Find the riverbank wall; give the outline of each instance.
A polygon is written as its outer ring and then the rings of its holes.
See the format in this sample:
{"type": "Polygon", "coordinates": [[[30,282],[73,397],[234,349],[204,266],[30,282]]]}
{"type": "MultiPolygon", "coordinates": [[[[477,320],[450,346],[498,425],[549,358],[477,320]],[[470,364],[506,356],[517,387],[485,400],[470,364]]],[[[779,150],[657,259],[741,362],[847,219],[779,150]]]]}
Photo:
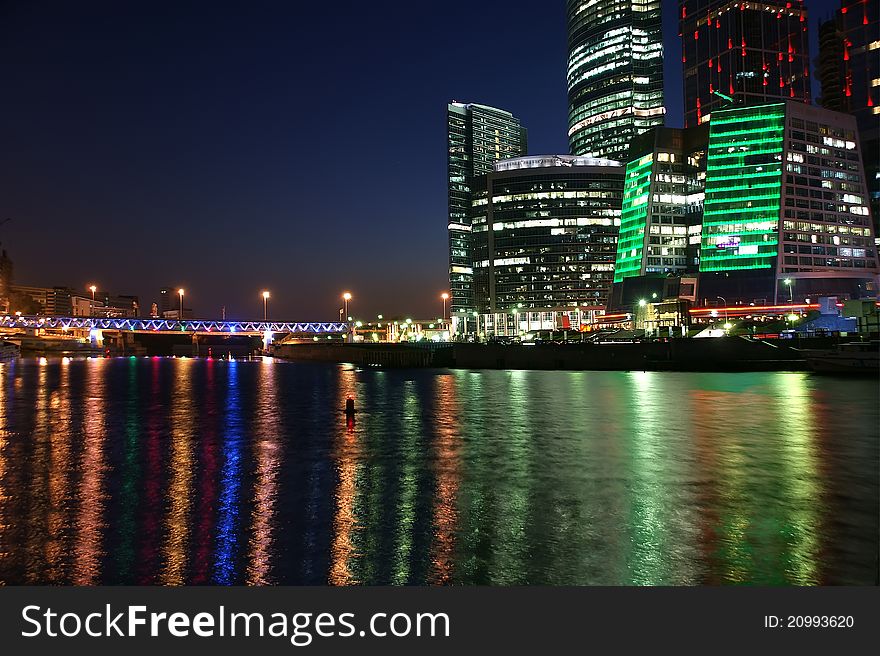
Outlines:
{"type": "MultiPolygon", "coordinates": [[[[346,362],[362,366],[393,367],[445,367],[471,369],[627,370],[682,371],[795,371],[808,370],[800,342],[790,345],[782,340],[772,342],[735,337],[705,339],[684,339],[639,343],[613,344],[590,344],[586,343],[522,345],[456,343],[431,345],[385,344],[289,344],[276,347],[274,355],[293,361],[346,362]]],[[[825,345],[810,344],[809,348],[820,348],[825,345]]]]}

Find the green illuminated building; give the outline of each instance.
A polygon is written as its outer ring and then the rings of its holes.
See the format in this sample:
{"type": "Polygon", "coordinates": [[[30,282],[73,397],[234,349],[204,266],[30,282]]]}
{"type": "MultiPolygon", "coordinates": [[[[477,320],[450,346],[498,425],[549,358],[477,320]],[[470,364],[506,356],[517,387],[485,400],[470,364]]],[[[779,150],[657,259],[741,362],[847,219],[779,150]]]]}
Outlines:
{"type": "Polygon", "coordinates": [[[626,169],[620,230],[613,282],[619,283],[628,278],[654,274],[676,275],[695,270],[698,264],[699,240],[705,173],[708,127],[702,126],[694,128],[657,128],[637,138],[632,145],[633,156],[626,169]]]}
{"type": "Polygon", "coordinates": [[[700,253],[700,297],[712,299],[720,295],[730,302],[775,302],[836,295],[858,297],[874,293],[878,266],[864,170],[854,117],[794,101],[784,101],[756,106],[737,106],[713,111],[710,130],[700,253]]]}
{"type": "Polygon", "coordinates": [[[785,103],[716,111],[711,124],[702,234],[700,272],[766,269],[773,269],[777,252],[782,180],[782,155],[785,143],[785,103]]]}

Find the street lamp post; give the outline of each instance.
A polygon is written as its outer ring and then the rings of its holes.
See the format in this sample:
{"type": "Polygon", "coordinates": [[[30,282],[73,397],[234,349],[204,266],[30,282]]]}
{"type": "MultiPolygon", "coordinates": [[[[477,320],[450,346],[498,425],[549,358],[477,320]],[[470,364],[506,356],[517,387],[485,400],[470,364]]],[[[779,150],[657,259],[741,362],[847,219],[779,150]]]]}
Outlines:
{"type": "Polygon", "coordinates": [[[178,289],[179,301],[179,319],[182,323],[183,319],[183,301],[184,291],[183,287],[178,289]]]}
{"type": "Polygon", "coordinates": [[[720,296],[715,297],[721,300],[722,300],[723,304],[724,304],[725,320],[725,324],[729,323],[728,322],[728,317],[727,302],[725,298],[720,296]]]}
{"type": "Polygon", "coordinates": [[[343,292],[344,308],[344,314],[348,330],[348,333],[346,337],[346,341],[353,342],[351,331],[351,323],[349,317],[349,303],[352,298],[352,294],[349,292],[343,292]]]}
{"type": "Polygon", "coordinates": [[[448,293],[445,292],[441,294],[441,298],[443,303],[443,321],[446,321],[447,313],[446,314],[447,301],[449,297],[448,293]]]}
{"type": "Polygon", "coordinates": [[[270,297],[270,291],[263,291],[262,294],[264,310],[264,322],[268,322],[268,301],[270,297]]]}
{"type": "Polygon", "coordinates": [[[785,278],[783,282],[788,286],[790,294],[790,304],[793,304],[793,283],[794,281],[790,278],[785,278]]]}
{"type": "Polygon", "coordinates": [[[97,289],[95,285],[90,285],[89,289],[91,292],[91,302],[89,316],[94,316],[95,294],[97,289]]]}

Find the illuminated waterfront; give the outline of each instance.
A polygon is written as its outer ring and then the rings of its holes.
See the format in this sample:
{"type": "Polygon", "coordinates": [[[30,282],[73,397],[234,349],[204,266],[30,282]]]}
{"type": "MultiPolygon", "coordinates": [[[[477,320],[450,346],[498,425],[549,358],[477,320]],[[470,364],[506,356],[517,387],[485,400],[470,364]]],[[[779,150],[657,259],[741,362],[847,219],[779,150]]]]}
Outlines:
{"type": "Polygon", "coordinates": [[[414,370],[361,370],[345,365],[151,358],[0,362],[0,582],[8,584],[676,584],[799,584],[876,583],[878,539],[878,382],[825,378],[802,373],[705,374],[701,373],[414,370]],[[352,426],[341,411],[349,394],[356,398],[359,411],[352,426]]]}

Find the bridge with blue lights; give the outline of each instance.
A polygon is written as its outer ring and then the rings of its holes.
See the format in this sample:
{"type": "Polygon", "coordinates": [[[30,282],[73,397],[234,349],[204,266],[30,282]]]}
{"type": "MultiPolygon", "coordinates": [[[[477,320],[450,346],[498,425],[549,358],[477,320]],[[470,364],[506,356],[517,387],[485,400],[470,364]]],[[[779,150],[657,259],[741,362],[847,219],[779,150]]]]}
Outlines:
{"type": "Polygon", "coordinates": [[[196,334],[221,334],[264,335],[268,333],[327,335],[348,333],[348,325],[342,322],[293,322],[259,321],[230,321],[195,319],[187,320],[148,318],[63,317],[57,316],[7,316],[0,316],[0,328],[35,330],[92,331],[147,332],[151,333],[166,332],[196,334]]]}

